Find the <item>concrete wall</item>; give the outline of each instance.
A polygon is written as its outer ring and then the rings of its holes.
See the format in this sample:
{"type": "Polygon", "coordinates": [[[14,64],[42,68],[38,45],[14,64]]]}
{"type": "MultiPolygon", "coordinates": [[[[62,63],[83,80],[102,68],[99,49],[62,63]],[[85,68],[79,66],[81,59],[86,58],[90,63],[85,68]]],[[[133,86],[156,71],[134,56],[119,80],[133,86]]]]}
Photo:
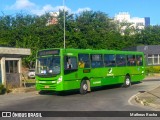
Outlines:
{"type": "Polygon", "coordinates": [[[31,53],[30,49],[16,48],[0,47],[0,54],[3,55],[9,55],[7,54],[14,55],[30,55],[31,53]]]}
{"type": "Polygon", "coordinates": [[[11,80],[10,81],[13,79],[18,76],[19,78],[18,86],[21,86],[21,79],[22,69],[21,71],[22,66],[22,62],[21,58],[25,56],[31,55],[31,51],[30,49],[18,48],[2,47],[0,47],[0,73],[1,71],[0,76],[1,74],[0,83],[1,83],[6,86],[7,84],[6,85],[7,81],[8,83],[7,78],[11,80]],[[14,60],[18,61],[18,72],[14,74],[7,74],[6,76],[6,68],[5,64],[6,60],[14,60]],[[13,75],[13,78],[12,77],[13,75]]]}

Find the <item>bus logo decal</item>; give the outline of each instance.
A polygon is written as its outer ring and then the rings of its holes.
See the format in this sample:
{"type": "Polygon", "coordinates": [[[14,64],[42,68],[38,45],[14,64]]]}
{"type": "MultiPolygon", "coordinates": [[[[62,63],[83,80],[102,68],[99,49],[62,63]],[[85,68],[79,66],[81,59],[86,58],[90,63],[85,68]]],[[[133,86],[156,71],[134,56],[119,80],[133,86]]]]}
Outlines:
{"type": "Polygon", "coordinates": [[[107,73],[111,74],[112,72],[112,68],[111,67],[108,71],[110,72],[107,73]]]}
{"type": "Polygon", "coordinates": [[[113,68],[109,68],[107,75],[108,76],[113,76],[112,69],[113,68]]]}

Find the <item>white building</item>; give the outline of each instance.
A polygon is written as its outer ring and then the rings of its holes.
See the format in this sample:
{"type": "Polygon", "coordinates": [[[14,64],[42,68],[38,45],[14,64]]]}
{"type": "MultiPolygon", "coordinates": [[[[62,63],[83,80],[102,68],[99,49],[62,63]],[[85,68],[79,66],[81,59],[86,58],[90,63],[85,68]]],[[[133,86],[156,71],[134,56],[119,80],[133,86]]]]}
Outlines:
{"type": "Polygon", "coordinates": [[[121,31],[124,31],[127,27],[131,27],[129,28],[133,27],[133,28],[141,30],[145,28],[143,27],[150,25],[150,18],[148,17],[143,18],[135,17],[131,18],[130,14],[127,12],[120,12],[120,13],[115,15],[114,20],[115,21],[119,23],[125,23],[129,23],[129,26],[127,26],[124,24],[122,24],[124,25],[119,27],[121,27],[121,31]]]}
{"type": "Polygon", "coordinates": [[[130,14],[127,12],[121,12],[118,14],[116,14],[114,19],[115,21],[124,22],[129,22],[130,20],[130,14]]]}
{"type": "Polygon", "coordinates": [[[141,18],[135,17],[136,18],[131,18],[129,22],[130,23],[134,23],[131,25],[135,27],[133,28],[144,29],[145,25],[145,18],[141,18]]]}

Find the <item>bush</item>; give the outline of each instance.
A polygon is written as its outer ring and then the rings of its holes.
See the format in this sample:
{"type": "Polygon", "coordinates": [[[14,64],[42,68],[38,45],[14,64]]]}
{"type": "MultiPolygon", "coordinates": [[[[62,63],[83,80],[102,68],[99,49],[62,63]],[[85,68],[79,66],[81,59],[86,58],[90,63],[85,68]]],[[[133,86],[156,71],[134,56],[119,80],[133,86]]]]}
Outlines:
{"type": "Polygon", "coordinates": [[[0,94],[5,94],[6,92],[6,87],[5,89],[4,85],[0,84],[0,94]]]}
{"type": "Polygon", "coordinates": [[[153,73],[160,73],[160,66],[147,66],[146,69],[146,74],[153,73]]]}

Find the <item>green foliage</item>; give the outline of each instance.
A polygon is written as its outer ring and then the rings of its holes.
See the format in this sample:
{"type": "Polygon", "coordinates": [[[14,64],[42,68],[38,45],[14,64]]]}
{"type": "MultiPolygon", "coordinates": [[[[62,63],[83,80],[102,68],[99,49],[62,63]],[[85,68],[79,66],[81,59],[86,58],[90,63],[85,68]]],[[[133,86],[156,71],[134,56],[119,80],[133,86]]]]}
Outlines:
{"type": "Polygon", "coordinates": [[[5,89],[4,85],[0,84],[0,95],[3,94],[7,93],[6,92],[6,87],[5,89]]]}
{"type": "Polygon", "coordinates": [[[137,34],[137,36],[136,36],[138,41],[137,42],[138,44],[151,45],[155,45],[160,44],[160,26],[156,25],[157,26],[152,26],[146,27],[143,31],[142,29],[141,33],[137,34]]]}
{"type": "MultiPolygon", "coordinates": [[[[140,32],[135,29],[128,27],[131,25],[126,23],[122,23],[121,26],[127,26],[127,28],[124,35],[121,35],[120,26],[118,24],[108,17],[108,15],[102,12],[98,11],[97,12],[91,11],[85,11],[81,13],[74,15],[67,12],[65,13],[66,23],[66,48],[76,48],[83,49],[81,48],[94,49],[111,49],[120,50],[127,47],[134,46],[141,44],[141,45],[160,44],[160,26],[151,26],[146,28],[140,32]]],[[[47,14],[40,16],[27,15],[23,14],[18,14],[15,16],[0,16],[0,46],[14,47],[21,48],[30,48],[32,52],[32,55],[22,59],[25,66],[32,67],[34,66],[34,64],[36,56],[36,52],[41,49],[50,48],[63,48],[63,25],[64,15],[63,11],[59,11],[58,24],[46,26],[47,22],[54,17],[47,14]]]]}
{"type": "Polygon", "coordinates": [[[160,73],[160,66],[147,66],[146,69],[146,74],[159,73],[160,73]]]}
{"type": "Polygon", "coordinates": [[[26,83],[35,83],[35,79],[28,79],[27,78],[26,83]]]}

